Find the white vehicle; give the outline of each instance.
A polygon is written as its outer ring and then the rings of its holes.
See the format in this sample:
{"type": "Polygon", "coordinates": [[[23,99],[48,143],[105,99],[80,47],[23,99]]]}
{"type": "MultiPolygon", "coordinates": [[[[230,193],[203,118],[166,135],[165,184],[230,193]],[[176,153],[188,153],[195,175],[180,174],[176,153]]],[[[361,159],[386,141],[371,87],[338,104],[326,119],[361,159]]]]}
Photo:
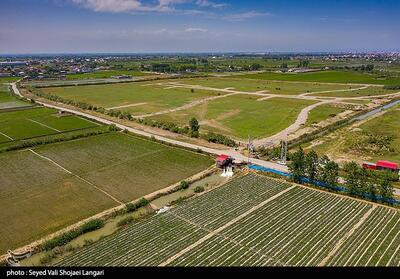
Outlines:
{"type": "Polygon", "coordinates": [[[169,210],[171,208],[169,206],[165,206],[156,211],[157,214],[160,214],[165,212],[169,210]]]}

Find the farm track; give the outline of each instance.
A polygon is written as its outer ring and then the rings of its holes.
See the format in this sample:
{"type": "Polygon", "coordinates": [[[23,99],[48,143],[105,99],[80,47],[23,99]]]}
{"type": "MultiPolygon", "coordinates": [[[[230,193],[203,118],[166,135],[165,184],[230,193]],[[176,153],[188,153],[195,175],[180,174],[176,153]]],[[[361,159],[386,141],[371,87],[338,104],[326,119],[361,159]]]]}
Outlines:
{"type": "Polygon", "coordinates": [[[316,266],[325,262],[329,265],[341,265],[346,258],[356,265],[399,265],[400,228],[400,212],[361,201],[293,185],[253,174],[249,174],[233,180],[220,188],[191,199],[163,214],[155,215],[136,224],[132,224],[119,232],[79,251],[61,260],[57,265],[134,266],[264,266],[316,266]],[[366,247],[360,254],[359,246],[366,247]]]}

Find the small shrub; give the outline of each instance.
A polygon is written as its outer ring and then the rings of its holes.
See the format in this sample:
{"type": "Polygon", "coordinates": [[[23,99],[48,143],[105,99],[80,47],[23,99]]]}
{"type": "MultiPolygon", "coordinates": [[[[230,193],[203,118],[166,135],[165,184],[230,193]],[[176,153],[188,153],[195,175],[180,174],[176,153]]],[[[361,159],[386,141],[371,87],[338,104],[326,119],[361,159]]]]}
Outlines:
{"type": "Polygon", "coordinates": [[[147,206],[149,203],[149,201],[147,199],[143,198],[138,201],[139,202],[133,203],[127,203],[126,206],[126,212],[131,212],[135,211],[141,207],[147,206]]]}
{"type": "Polygon", "coordinates": [[[187,181],[183,180],[185,181],[181,181],[180,184],[180,189],[183,190],[189,188],[190,185],[187,181]]]}
{"type": "Polygon", "coordinates": [[[200,193],[205,191],[204,187],[202,186],[197,186],[194,190],[195,193],[200,193]]]}
{"type": "Polygon", "coordinates": [[[117,223],[117,227],[121,227],[126,225],[134,221],[134,218],[132,216],[128,216],[122,219],[117,223]]]}

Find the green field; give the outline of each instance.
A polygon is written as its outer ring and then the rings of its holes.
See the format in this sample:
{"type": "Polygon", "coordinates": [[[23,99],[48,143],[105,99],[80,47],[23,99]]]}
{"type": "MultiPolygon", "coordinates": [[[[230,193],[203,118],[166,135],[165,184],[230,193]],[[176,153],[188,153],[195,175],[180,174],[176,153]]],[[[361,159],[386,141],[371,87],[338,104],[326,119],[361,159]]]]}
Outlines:
{"type": "Polygon", "coordinates": [[[64,132],[72,130],[81,129],[98,126],[97,124],[85,119],[72,115],[59,115],[56,110],[52,109],[37,107],[38,108],[27,109],[23,109],[15,111],[4,112],[0,112],[0,142],[7,141],[24,139],[58,133],[64,132]]]}
{"type": "Polygon", "coordinates": [[[167,146],[121,133],[115,132],[68,142],[64,142],[37,147],[32,149],[36,154],[28,150],[13,152],[7,152],[0,155],[0,169],[2,170],[0,178],[0,209],[2,213],[0,220],[0,252],[4,252],[9,248],[15,248],[68,225],[119,204],[107,195],[109,195],[122,202],[130,201],[171,185],[195,174],[210,166],[213,162],[208,156],[167,146]]]}
{"type": "Polygon", "coordinates": [[[22,78],[18,77],[0,77],[0,85],[7,83],[9,83],[17,81],[22,78]]]}
{"type": "Polygon", "coordinates": [[[322,141],[323,143],[314,147],[317,152],[323,154],[329,154],[334,158],[348,157],[357,160],[369,160],[373,161],[382,160],[389,160],[397,162],[400,162],[400,132],[400,106],[398,106],[384,114],[384,115],[374,118],[366,122],[355,129],[351,130],[344,128],[337,131],[331,134],[318,139],[318,141],[322,141]],[[393,137],[393,140],[390,144],[390,150],[386,148],[379,148],[375,144],[369,143],[369,135],[386,136],[393,137]]]}
{"type": "Polygon", "coordinates": [[[80,220],[117,205],[113,200],[81,180],[67,173],[48,161],[41,158],[29,151],[0,154],[0,167],[1,171],[0,182],[0,208],[1,212],[0,219],[0,254],[4,253],[9,249],[15,248],[30,243],[38,238],[63,228],[80,220]]]}
{"type": "Polygon", "coordinates": [[[207,103],[188,109],[158,116],[151,117],[152,119],[165,120],[178,123],[182,125],[186,125],[191,117],[196,117],[199,121],[201,126],[201,130],[216,132],[242,139],[246,139],[249,135],[255,138],[267,137],[274,134],[291,125],[296,119],[300,111],[305,107],[314,103],[313,101],[278,98],[274,98],[262,101],[257,101],[261,96],[236,95],[211,101],[207,103]]]}
{"type": "Polygon", "coordinates": [[[311,126],[312,124],[316,124],[327,119],[334,117],[339,114],[345,111],[347,109],[342,108],[332,105],[326,104],[328,105],[322,105],[317,107],[310,111],[307,121],[305,125],[307,126],[311,126]]]}
{"type": "Polygon", "coordinates": [[[190,102],[212,96],[216,96],[219,94],[215,92],[197,90],[191,93],[190,89],[177,88],[171,89],[163,89],[166,87],[154,85],[150,83],[136,82],[137,83],[104,85],[97,85],[73,87],[64,87],[40,89],[45,92],[65,98],[83,102],[106,108],[116,108],[120,110],[127,111],[133,114],[145,114],[155,112],[180,106],[190,102]]]}
{"type": "Polygon", "coordinates": [[[312,94],[313,96],[330,97],[360,97],[375,96],[392,94],[397,93],[400,91],[398,90],[389,90],[385,89],[382,87],[377,87],[373,86],[375,87],[370,87],[363,89],[351,91],[330,92],[324,93],[312,94]]]}
{"type": "Polygon", "coordinates": [[[278,73],[268,72],[256,74],[252,74],[244,75],[241,77],[248,78],[266,80],[300,81],[315,82],[338,83],[345,83],[368,84],[396,85],[400,84],[400,76],[388,77],[381,77],[375,74],[363,74],[355,72],[345,71],[320,71],[322,72],[302,73],[278,73]]]}
{"type": "Polygon", "coordinates": [[[241,75],[234,78],[231,77],[209,78],[184,79],[176,81],[181,83],[193,85],[198,85],[222,89],[227,88],[232,88],[236,90],[250,92],[265,91],[266,93],[279,94],[297,94],[333,90],[341,90],[351,88],[351,87],[346,85],[328,84],[285,82],[280,82],[243,78],[241,75]]]}
{"type": "Polygon", "coordinates": [[[20,100],[15,97],[10,93],[9,86],[4,84],[3,83],[2,85],[0,81],[0,110],[2,109],[6,109],[18,107],[29,106],[30,104],[20,100]]]}
{"type": "Polygon", "coordinates": [[[99,71],[90,73],[74,74],[70,74],[65,77],[69,80],[84,79],[94,79],[111,78],[112,76],[127,75],[131,75],[132,77],[136,77],[148,75],[150,74],[136,71],[122,70],[107,70],[105,71],[99,71]]]}
{"type": "Polygon", "coordinates": [[[89,180],[120,200],[126,202],[156,191],[190,176],[203,170],[212,164],[210,157],[156,143],[120,133],[113,133],[88,138],[83,140],[66,142],[62,144],[49,145],[38,148],[37,152],[53,160],[72,172],[89,180]]]}
{"type": "Polygon", "coordinates": [[[400,211],[379,206],[374,207],[369,203],[293,185],[253,174],[231,180],[228,184],[203,195],[189,200],[162,214],[158,214],[128,226],[120,231],[59,260],[57,266],[156,266],[160,265],[177,266],[312,266],[323,265],[400,266],[400,211]]]}

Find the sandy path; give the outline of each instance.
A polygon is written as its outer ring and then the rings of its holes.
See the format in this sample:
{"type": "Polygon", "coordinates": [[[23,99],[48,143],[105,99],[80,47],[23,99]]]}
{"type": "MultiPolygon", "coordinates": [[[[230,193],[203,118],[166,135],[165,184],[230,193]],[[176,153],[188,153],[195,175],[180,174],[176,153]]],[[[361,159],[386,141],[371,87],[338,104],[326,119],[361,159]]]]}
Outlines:
{"type": "Polygon", "coordinates": [[[147,104],[146,102],[141,102],[143,103],[136,103],[124,105],[114,107],[106,108],[108,110],[117,109],[131,107],[139,106],[147,104]]]}
{"type": "Polygon", "coordinates": [[[322,105],[335,102],[335,100],[326,100],[321,102],[308,106],[301,111],[298,116],[295,122],[285,129],[274,135],[267,138],[259,139],[260,140],[255,140],[253,144],[256,146],[265,145],[273,146],[280,142],[282,140],[288,137],[288,135],[295,132],[299,129],[301,128],[301,126],[305,124],[308,118],[308,115],[310,111],[319,106],[322,105]]]}
{"type": "Polygon", "coordinates": [[[132,117],[138,118],[141,118],[154,116],[166,114],[174,112],[188,109],[205,103],[210,101],[235,95],[240,94],[238,93],[229,93],[231,94],[227,94],[218,96],[209,97],[204,99],[194,101],[186,104],[182,106],[171,109],[169,109],[153,113],[141,115],[136,115],[132,117]]]}

